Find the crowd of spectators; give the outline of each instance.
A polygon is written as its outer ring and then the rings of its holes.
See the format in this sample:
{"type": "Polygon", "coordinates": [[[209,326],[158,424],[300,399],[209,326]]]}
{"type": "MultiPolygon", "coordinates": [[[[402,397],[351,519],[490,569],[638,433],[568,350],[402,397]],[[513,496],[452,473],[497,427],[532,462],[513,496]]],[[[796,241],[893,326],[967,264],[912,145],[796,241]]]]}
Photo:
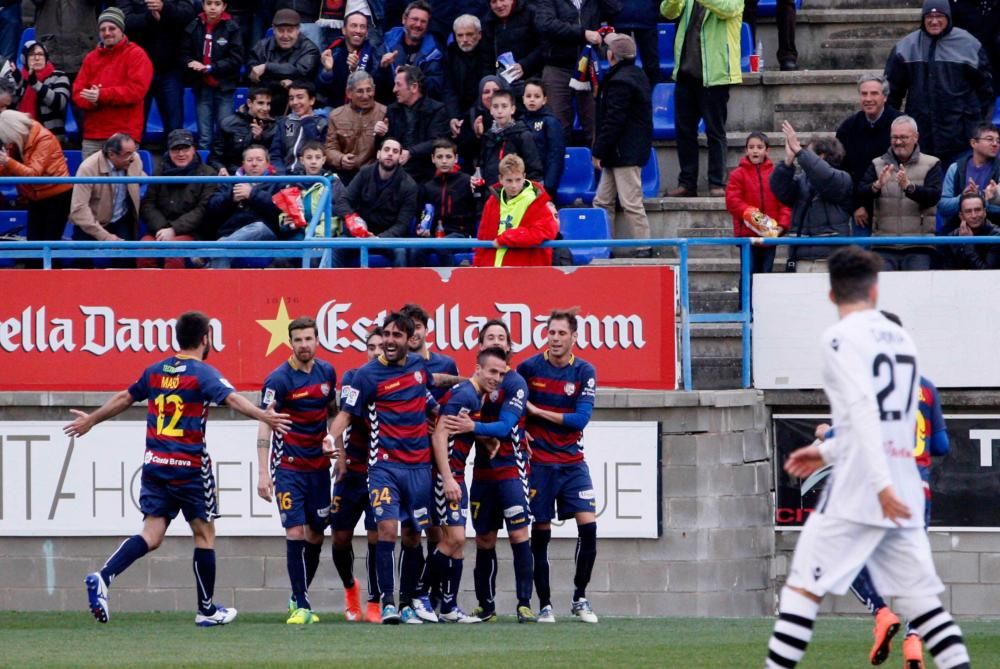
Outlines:
{"type": "MultiPolygon", "coordinates": [[[[677,21],[674,71],[679,182],[668,197],[697,196],[700,121],[707,138],[709,196],[725,197],[737,237],[762,234],[747,222],[757,216],[776,222],[775,233],[802,236],[993,235],[1000,218],[998,131],[990,123],[994,102],[991,56],[1000,52],[1000,37],[982,28],[1000,15],[999,3],[924,0],[920,26],[891,49],[883,74],[866,75],[859,81],[860,111],[843,121],[834,136],[816,132],[804,146],[790,124],[783,127],[785,159],[772,166],[767,135],[751,132],[740,165],[726,178],[726,128],[730,87],[741,83],[739,24],[756,21],[756,3],[739,0],[543,0],[433,1],[207,0],[35,0],[35,39],[22,45],[19,66],[0,32],[0,142],[0,176],[66,176],[67,113],[79,121],[83,161],[77,175],[144,175],[137,152],[154,102],[162,119],[165,150],[153,174],[168,176],[247,176],[246,184],[83,185],[18,186],[32,240],[59,239],[67,217],[77,239],[153,241],[299,239],[320,198],[319,183],[253,182],[253,177],[276,175],[324,176],[333,183],[334,216],[316,234],[406,238],[453,237],[556,239],[559,227],[552,199],[561,179],[566,145],[590,146],[600,176],[594,205],[621,219],[634,237],[649,238],[640,174],[652,146],[651,88],[660,80],[655,23],[677,21]],[[194,92],[198,132],[184,129],[184,88],[194,92]],[[233,108],[238,87],[248,88],[245,102],[233,108]],[[610,64],[598,85],[597,60],[610,64]]],[[[937,252],[931,245],[906,248],[877,247],[892,270],[994,262],[994,253],[937,252]]],[[[794,2],[779,0],[779,63],[781,70],[797,69],[794,2]]],[[[785,269],[821,270],[832,246],[796,246],[785,269]]],[[[426,264],[432,257],[402,249],[384,252],[394,266],[426,264]]],[[[476,263],[500,264],[546,254],[475,253],[476,263]]],[[[754,271],[772,271],[773,247],[754,249],[754,271]]],[[[166,267],[196,264],[227,267],[229,259],[168,259],[166,267]]],[[[334,265],[356,263],[356,252],[333,253],[334,265]]],[[[440,266],[454,263],[452,253],[433,253],[440,266]]]]}

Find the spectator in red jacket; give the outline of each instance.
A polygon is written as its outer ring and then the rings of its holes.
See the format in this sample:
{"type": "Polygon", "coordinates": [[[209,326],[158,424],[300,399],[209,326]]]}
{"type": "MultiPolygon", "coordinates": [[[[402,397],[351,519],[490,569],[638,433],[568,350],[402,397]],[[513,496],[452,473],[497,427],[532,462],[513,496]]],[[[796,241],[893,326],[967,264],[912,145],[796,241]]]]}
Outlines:
{"type": "Polygon", "coordinates": [[[112,6],[100,14],[98,22],[101,43],[85,57],[72,89],[72,101],[84,111],[82,149],[84,158],[102,149],[105,141],[115,133],[126,133],[133,137],[141,137],[145,126],[144,101],[152,80],[153,70],[151,62],[143,49],[128,40],[124,33],[125,19],[122,10],[112,6]]]}
{"type": "MultiPolygon", "coordinates": [[[[770,190],[770,177],[774,167],[767,154],[769,144],[767,136],[761,132],[751,132],[747,138],[745,146],[746,154],[731,173],[726,188],[726,206],[733,218],[734,237],[761,237],[760,233],[746,223],[755,212],[760,212],[777,222],[781,234],[789,229],[791,222],[791,209],[780,202],[770,190]]],[[[752,273],[771,272],[777,246],[751,246],[752,273]]]]}
{"type": "Polygon", "coordinates": [[[552,250],[548,248],[537,248],[539,244],[556,238],[558,230],[554,207],[549,196],[541,185],[526,179],[524,161],[515,154],[508,154],[499,163],[500,184],[492,189],[492,193],[484,208],[479,228],[478,239],[493,242],[493,248],[476,248],[474,255],[474,266],[552,266],[552,250]]]}

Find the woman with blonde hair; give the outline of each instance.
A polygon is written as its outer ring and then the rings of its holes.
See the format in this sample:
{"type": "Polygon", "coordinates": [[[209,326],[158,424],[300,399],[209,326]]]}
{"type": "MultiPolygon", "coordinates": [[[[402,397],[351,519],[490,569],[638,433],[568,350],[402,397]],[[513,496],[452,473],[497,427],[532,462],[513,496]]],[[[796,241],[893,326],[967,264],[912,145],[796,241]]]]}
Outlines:
{"type": "MultiPolygon", "coordinates": [[[[59,141],[51,131],[25,113],[12,110],[0,111],[0,177],[66,177],[70,176],[59,141]]],[[[20,200],[25,201],[28,213],[28,240],[57,240],[61,238],[69,213],[72,191],[72,184],[20,184],[16,185],[20,200]]]]}

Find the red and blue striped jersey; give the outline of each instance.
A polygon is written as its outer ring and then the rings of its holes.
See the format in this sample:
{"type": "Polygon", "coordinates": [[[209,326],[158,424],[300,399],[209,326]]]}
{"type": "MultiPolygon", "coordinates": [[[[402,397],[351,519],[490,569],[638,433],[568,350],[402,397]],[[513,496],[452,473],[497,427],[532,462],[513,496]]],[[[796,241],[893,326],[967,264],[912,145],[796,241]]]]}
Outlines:
{"type": "Polygon", "coordinates": [[[175,355],[148,367],[139,379],[129,387],[128,391],[134,401],[148,400],[146,447],[142,476],[168,481],[186,481],[201,475],[202,469],[212,467],[204,442],[209,404],[222,404],[235,389],[214,367],[187,355],[175,355]]]}
{"type": "MultiPolygon", "coordinates": [[[[347,471],[366,474],[368,470],[368,463],[370,440],[367,418],[352,415],[350,422],[343,435],[347,471]]],[[[340,403],[341,410],[347,410],[344,401],[347,392],[352,386],[354,374],[358,370],[349,370],[343,375],[340,403]]]]}
{"type": "MultiPolygon", "coordinates": [[[[447,355],[436,352],[427,352],[427,355],[423,358],[426,368],[430,374],[441,373],[453,376],[458,376],[458,369],[454,359],[447,355]]],[[[446,387],[438,387],[432,385],[430,390],[435,399],[440,402],[441,399],[449,389],[446,387]]]]}
{"type": "Polygon", "coordinates": [[[932,382],[921,375],[920,382],[918,408],[916,426],[916,436],[914,454],[921,478],[924,483],[925,497],[930,498],[930,490],[929,486],[931,462],[931,456],[940,456],[947,455],[949,448],[946,427],[937,390],[932,382]]]}
{"type": "Polygon", "coordinates": [[[315,358],[312,368],[308,373],[301,369],[294,357],[290,357],[266,378],[262,391],[261,408],[265,408],[273,402],[277,411],[289,414],[292,425],[284,435],[272,432],[270,461],[272,473],[278,469],[307,472],[324,470],[330,468],[330,458],[322,453],[322,443],[326,435],[329,406],[336,400],[336,373],[331,363],[315,358]]]}
{"type": "Polygon", "coordinates": [[[345,384],[342,390],[342,409],[353,415],[367,420],[369,431],[369,467],[382,461],[406,464],[430,464],[431,458],[427,420],[428,410],[436,408],[437,404],[429,392],[432,380],[422,357],[409,353],[402,364],[391,364],[382,355],[356,370],[349,386],[345,384]]]}
{"type": "MultiPolygon", "coordinates": [[[[474,421],[479,421],[483,399],[481,390],[473,379],[468,379],[451,387],[440,400],[442,416],[465,413],[474,421]]],[[[449,436],[448,458],[452,474],[458,483],[464,481],[466,463],[474,442],[474,434],[470,432],[449,436]]]]}
{"type": "MultiPolygon", "coordinates": [[[[558,368],[549,361],[547,351],[521,362],[517,369],[528,385],[528,400],[538,408],[562,414],[576,414],[585,409],[588,416],[594,405],[596,393],[596,374],[592,365],[573,355],[568,364],[558,368]]],[[[584,461],[582,425],[578,428],[557,424],[529,414],[526,423],[526,430],[531,438],[532,462],[542,464],[568,464],[584,461]]]]}
{"type": "Polygon", "coordinates": [[[500,439],[500,447],[491,459],[487,448],[477,447],[474,463],[474,478],[478,480],[499,480],[516,479],[526,474],[527,454],[527,444],[525,436],[526,406],[528,395],[527,383],[521,375],[512,369],[508,369],[499,388],[485,396],[480,421],[486,423],[497,421],[502,411],[512,412],[518,416],[517,422],[506,437],[500,439]]]}

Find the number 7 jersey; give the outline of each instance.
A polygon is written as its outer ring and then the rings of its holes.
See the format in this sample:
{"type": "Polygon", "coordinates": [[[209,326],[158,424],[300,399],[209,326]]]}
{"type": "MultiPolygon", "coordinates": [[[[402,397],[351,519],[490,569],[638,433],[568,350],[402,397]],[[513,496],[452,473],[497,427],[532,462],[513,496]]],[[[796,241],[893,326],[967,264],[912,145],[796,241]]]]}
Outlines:
{"type": "Polygon", "coordinates": [[[818,509],[824,514],[862,524],[895,528],[894,522],[883,517],[877,493],[889,485],[910,510],[911,518],[899,520],[903,527],[922,527],[924,522],[924,496],[921,480],[913,454],[919,399],[919,373],[916,348],[906,332],[873,309],[852,313],[828,329],[823,336],[823,385],[830,402],[836,436],[821,448],[825,459],[834,464],[832,480],[818,509]]]}
{"type": "Polygon", "coordinates": [[[204,439],[209,405],[223,403],[235,389],[216,369],[200,360],[188,356],[176,355],[148,367],[128,391],[135,401],[148,400],[146,439],[143,476],[169,482],[183,482],[199,476],[203,466],[211,466],[204,439]]]}

